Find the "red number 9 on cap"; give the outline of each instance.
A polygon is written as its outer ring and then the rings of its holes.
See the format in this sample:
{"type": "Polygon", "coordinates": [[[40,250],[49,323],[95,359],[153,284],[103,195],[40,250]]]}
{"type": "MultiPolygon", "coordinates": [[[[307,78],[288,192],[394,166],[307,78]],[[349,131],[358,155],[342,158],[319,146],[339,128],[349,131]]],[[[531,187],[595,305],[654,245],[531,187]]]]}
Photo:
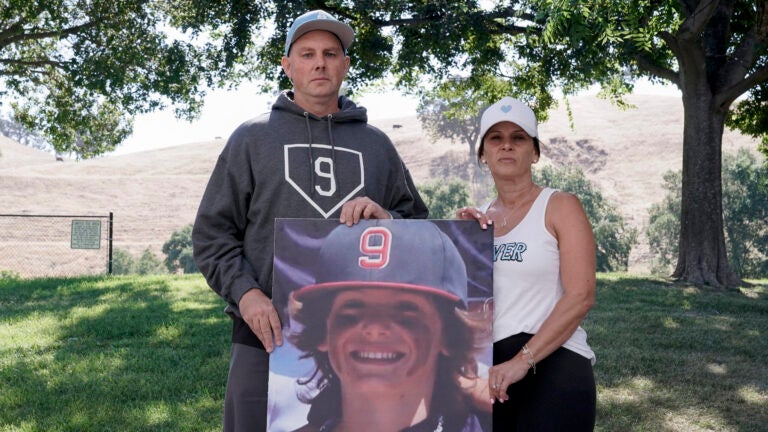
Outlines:
{"type": "Polygon", "coordinates": [[[382,268],[388,264],[390,251],[392,234],[389,230],[383,227],[369,227],[361,234],[360,241],[360,250],[365,256],[359,257],[359,266],[363,268],[373,269],[382,268]]]}

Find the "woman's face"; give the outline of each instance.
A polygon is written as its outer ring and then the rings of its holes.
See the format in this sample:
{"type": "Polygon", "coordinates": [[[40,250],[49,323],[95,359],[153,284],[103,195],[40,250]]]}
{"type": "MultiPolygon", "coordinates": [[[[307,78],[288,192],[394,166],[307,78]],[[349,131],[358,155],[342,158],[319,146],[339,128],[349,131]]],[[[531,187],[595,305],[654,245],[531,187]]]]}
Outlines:
{"type": "Polygon", "coordinates": [[[533,138],[518,125],[510,122],[500,122],[488,129],[483,141],[484,148],[483,157],[492,173],[522,173],[530,170],[531,164],[538,159],[534,145],[533,138]]]}
{"type": "Polygon", "coordinates": [[[319,349],[328,353],[330,362],[343,387],[354,386],[361,390],[393,389],[399,384],[408,389],[425,388],[431,389],[434,383],[438,354],[444,350],[442,321],[430,295],[413,293],[381,288],[364,288],[339,292],[333,302],[327,323],[327,338],[319,349]]]}

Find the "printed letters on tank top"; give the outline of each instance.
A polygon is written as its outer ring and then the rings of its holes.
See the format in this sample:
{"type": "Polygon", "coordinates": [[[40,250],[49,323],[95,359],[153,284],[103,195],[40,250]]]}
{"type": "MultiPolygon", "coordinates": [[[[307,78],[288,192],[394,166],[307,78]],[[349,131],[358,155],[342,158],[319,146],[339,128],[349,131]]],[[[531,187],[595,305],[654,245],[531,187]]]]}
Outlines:
{"type": "Polygon", "coordinates": [[[510,243],[502,243],[494,245],[494,254],[493,258],[494,262],[503,261],[510,261],[523,262],[523,254],[527,249],[526,243],[522,242],[512,242],[510,243]]]}

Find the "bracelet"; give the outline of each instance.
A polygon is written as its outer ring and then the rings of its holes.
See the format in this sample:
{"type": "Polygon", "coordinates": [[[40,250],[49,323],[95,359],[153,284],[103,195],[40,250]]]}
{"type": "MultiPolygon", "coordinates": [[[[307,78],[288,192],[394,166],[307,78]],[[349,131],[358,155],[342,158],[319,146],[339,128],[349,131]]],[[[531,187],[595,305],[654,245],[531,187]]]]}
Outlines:
{"type": "Polygon", "coordinates": [[[522,353],[528,356],[528,363],[529,367],[534,370],[533,371],[534,375],[536,374],[536,364],[535,359],[533,354],[527,345],[526,343],[522,348],[522,353]]]}

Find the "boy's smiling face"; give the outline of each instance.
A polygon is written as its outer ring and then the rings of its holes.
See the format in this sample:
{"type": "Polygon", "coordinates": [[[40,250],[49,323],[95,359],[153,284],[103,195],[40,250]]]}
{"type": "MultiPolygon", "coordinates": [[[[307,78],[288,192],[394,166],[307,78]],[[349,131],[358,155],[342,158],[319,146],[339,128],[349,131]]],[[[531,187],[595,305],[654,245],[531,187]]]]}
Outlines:
{"type": "Polygon", "coordinates": [[[365,288],[340,291],[333,301],[327,323],[327,338],[318,348],[328,353],[331,364],[343,387],[358,386],[360,390],[385,387],[390,390],[399,384],[411,388],[426,386],[432,388],[436,371],[438,355],[444,349],[442,320],[431,295],[383,288],[365,288]]]}

